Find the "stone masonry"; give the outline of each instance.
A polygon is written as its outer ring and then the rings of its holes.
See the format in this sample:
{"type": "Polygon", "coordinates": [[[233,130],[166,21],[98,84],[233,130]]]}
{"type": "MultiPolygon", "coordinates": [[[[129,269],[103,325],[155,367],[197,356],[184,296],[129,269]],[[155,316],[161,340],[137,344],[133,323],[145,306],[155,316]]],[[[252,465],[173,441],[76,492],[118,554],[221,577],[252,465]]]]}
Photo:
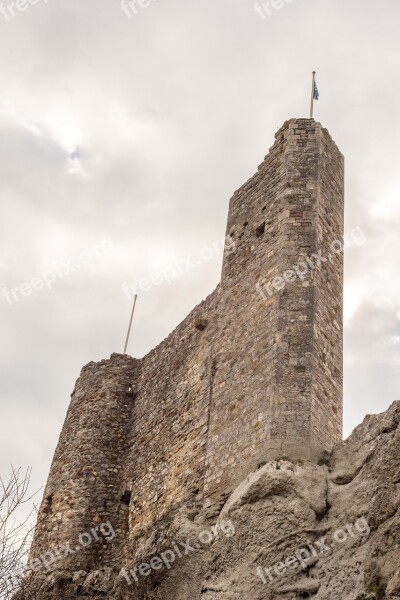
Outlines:
{"type": "Polygon", "coordinates": [[[84,367],[75,387],[60,440],[56,450],[39,515],[30,559],[34,559],[50,548],[68,542],[75,548],[79,534],[109,520],[118,534],[111,545],[101,538],[89,547],[64,558],[64,567],[89,571],[104,566],[122,565],[146,538],[146,534],[182,505],[207,507],[210,518],[234,488],[251,471],[272,458],[282,457],[318,460],[342,438],[342,302],[343,252],[336,249],[343,238],[344,160],[328,132],[312,119],[291,119],[277,133],[275,142],[255,175],[236,192],[230,202],[227,231],[232,240],[225,252],[220,285],[161,343],[141,360],[118,354],[84,367]]]}

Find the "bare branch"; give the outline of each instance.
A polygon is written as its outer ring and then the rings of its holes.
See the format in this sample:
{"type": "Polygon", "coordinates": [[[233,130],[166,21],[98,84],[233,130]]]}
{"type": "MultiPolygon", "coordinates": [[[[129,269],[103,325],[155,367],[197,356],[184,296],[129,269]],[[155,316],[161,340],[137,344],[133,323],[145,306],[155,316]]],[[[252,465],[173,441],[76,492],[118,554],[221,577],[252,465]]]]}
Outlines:
{"type": "Polygon", "coordinates": [[[0,598],[5,600],[11,598],[20,586],[31,540],[33,527],[29,525],[32,516],[36,511],[34,506],[27,516],[20,518],[19,513],[22,506],[32,501],[37,492],[29,495],[29,490],[31,479],[31,468],[27,468],[25,472],[12,466],[9,480],[0,477],[0,598]]]}

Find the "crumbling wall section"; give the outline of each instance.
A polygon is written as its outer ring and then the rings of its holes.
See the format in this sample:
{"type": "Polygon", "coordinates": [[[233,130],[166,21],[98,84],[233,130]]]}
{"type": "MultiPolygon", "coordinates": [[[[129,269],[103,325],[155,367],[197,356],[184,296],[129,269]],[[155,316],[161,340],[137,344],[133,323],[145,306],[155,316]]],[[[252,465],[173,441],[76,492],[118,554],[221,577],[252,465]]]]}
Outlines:
{"type": "Polygon", "coordinates": [[[201,504],[204,499],[203,488],[205,469],[205,458],[210,416],[210,402],[213,374],[213,357],[216,327],[220,318],[217,309],[219,288],[189,315],[167,339],[142,359],[141,375],[134,404],[131,435],[131,448],[124,472],[125,486],[133,492],[130,508],[130,538],[134,544],[136,539],[152,525],[184,501],[201,504]]]}
{"type": "MultiPolygon", "coordinates": [[[[89,364],[84,367],[73,391],[69,408],[52,464],[42,503],[39,511],[31,557],[40,557],[47,551],[60,548],[68,544],[72,551],[65,556],[61,548],[62,562],[64,566],[71,564],[76,569],[91,569],[97,564],[110,563],[112,554],[116,558],[125,542],[122,535],[128,516],[128,507],[121,500],[121,478],[129,442],[133,404],[132,385],[139,378],[140,362],[130,357],[115,354],[108,360],[89,364]],[[109,521],[116,534],[113,543],[108,543],[97,528],[95,535],[91,530],[109,521]]],[[[52,568],[58,568],[60,563],[55,560],[52,568]]]]}

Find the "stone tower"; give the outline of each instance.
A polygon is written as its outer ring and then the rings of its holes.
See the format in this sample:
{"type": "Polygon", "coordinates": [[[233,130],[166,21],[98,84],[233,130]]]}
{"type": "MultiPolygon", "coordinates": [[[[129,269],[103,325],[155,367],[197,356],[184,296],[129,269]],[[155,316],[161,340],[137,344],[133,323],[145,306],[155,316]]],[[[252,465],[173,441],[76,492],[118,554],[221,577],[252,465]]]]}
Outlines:
{"type": "Polygon", "coordinates": [[[228,241],[224,256],[220,285],[160,344],[140,361],[125,355],[113,354],[110,359],[87,365],[78,379],[53,461],[38,519],[31,557],[38,560],[49,548],[67,543],[78,550],[61,558],[64,568],[89,570],[103,566],[121,567],[171,515],[184,506],[206,506],[210,520],[237,483],[266,460],[285,456],[316,461],[342,438],[342,315],[344,168],[343,157],[327,131],[312,119],[291,119],[277,133],[275,143],[253,177],[234,193],[230,203],[227,230],[228,241]],[[76,546],[80,535],[109,520],[117,535],[110,545],[100,535],[88,548],[76,546]]]}

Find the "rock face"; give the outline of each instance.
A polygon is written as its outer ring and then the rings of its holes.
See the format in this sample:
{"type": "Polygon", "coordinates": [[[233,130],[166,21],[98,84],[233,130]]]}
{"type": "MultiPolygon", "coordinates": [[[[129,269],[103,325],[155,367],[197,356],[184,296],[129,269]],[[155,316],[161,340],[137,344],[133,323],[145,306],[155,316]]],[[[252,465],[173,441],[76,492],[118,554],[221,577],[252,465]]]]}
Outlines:
{"type": "Polygon", "coordinates": [[[307,461],[292,461],[282,457],[267,463],[250,473],[235,489],[214,517],[207,517],[207,511],[181,507],[148,533],[130,559],[114,567],[74,572],[56,569],[48,576],[39,575],[28,583],[29,592],[19,594],[19,600],[37,599],[42,600],[75,598],[121,600],[296,600],[304,598],[319,600],[400,600],[400,402],[396,402],[383,414],[366,417],[347,440],[337,445],[329,458],[317,465],[307,461]]]}

